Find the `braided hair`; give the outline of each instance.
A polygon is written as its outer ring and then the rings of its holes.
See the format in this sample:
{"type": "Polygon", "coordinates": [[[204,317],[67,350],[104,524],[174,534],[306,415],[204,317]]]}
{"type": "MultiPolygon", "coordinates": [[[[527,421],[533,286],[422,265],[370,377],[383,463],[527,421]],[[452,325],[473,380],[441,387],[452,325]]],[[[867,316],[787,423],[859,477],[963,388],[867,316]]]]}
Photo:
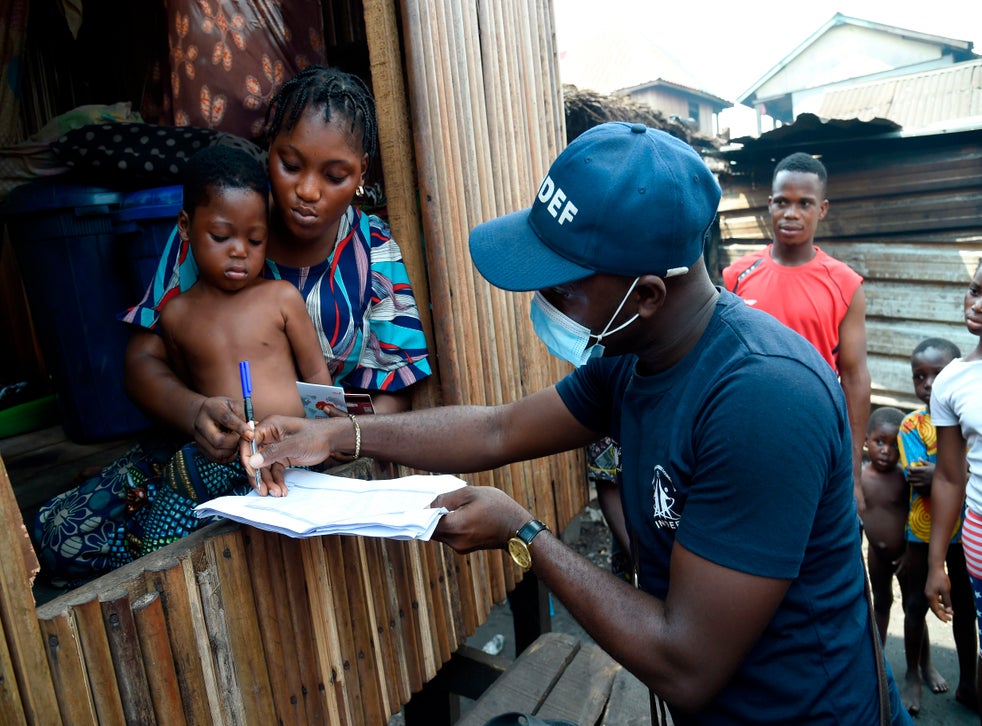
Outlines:
{"type": "Polygon", "coordinates": [[[350,121],[349,132],[353,134],[360,132],[362,148],[372,159],[378,150],[378,131],[374,97],[364,82],[358,77],[335,68],[310,65],[284,83],[272,100],[266,114],[264,140],[268,148],[280,131],[291,131],[307,108],[322,109],[324,122],[341,121],[350,121]]]}

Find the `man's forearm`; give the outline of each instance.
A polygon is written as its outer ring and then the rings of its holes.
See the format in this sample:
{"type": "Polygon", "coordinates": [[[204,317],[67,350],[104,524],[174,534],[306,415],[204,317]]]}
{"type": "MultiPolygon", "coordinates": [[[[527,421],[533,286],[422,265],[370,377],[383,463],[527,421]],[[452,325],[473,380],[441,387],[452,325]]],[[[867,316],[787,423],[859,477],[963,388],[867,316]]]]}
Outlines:
{"type": "Polygon", "coordinates": [[[841,379],[841,385],[846,401],[847,412],[852,436],[854,456],[858,456],[861,462],[862,452],[869,416],[871,387],[869,373],[864,374],[844,374],[841,379]]]}
{"type": "MultiPolygon", "coordinates": [[[[491,469],[519,459],[514,455],[508,457],[496,426],[496,417],[488,407],[474,406],[447,406],[387,415],[358,417],[361,434],[361,454],[373,456],[422,470],[447,473],[481,471],[491,469]]],[[[341,450],[354,448],[354,429],[339,442],[341,450]]]]}
{"type": "MultiPolygon", "coordinates": [[[[572,415],[554,389],[550,388],[516,402],[495,406],[453,406],[424,409],[382,417],[359,417],[362,434],[362,453],[416,468],[447,473],[483,471],[510,463],[537,458],[583,446],[597,438],[597,433],[582,426],[572,415]]],[[[345,445],[354,447],[353,432],[349,426],[345,445]]]]}

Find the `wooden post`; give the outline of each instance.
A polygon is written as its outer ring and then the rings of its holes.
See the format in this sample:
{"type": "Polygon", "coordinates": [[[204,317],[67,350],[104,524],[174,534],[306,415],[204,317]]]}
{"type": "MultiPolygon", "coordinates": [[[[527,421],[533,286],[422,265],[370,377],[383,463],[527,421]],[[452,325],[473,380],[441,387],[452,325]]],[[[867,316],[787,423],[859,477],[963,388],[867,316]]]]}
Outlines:
{"type": "Polygon", "coordinates": [[[5,678],[0,686],[0,708],[15,717],[21,713],[31,723],[57,723],[59,719],[59,708],[35,610],[31,584],[37,571],[37,564],[5,466],[0,457],[0,551],[6,554],[0,558],[0,621],[6,647],[5,661],[10,662],[9,670],[3,662],[5,678]]]}

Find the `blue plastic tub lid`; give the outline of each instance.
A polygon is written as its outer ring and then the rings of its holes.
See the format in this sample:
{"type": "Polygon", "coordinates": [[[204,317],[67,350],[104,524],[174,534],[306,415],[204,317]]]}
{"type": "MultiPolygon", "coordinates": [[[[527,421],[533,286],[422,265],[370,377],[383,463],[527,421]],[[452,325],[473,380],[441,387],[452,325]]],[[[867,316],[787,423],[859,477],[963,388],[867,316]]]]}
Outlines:
{"type": "Polygon", "coordinates": [[[67,183],[49,180],[39,180],[18,186],[11,191],[3,205],[0,205],[0,216],[15,216],[60,209],[72,209],[105,207],[106,214],[119,206],[125,193],[108,188],[72,183],[67,183]]]}
{"type": "Polygon", "coordinates": [[[182,207],[183,195],[183,188],[181,184],[140,190],[128,193],[124,196],[120,208],[116,213],[116,219],[121,222],[149,219],[162,219],[175,220],[182,207]]]}

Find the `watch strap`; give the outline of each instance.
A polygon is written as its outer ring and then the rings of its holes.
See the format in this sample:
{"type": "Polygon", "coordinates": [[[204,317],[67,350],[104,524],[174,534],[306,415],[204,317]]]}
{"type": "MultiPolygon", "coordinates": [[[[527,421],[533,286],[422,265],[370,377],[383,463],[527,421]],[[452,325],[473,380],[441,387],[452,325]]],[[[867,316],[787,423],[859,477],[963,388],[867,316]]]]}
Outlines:
{"type": "Polygon", "coordinates": [[[516,537],[524,542],[528,546],[537,535],[544,530],[548,530],[547,525],[537,519],[533,519],[528,522],[516,532],[516,537]]]}

